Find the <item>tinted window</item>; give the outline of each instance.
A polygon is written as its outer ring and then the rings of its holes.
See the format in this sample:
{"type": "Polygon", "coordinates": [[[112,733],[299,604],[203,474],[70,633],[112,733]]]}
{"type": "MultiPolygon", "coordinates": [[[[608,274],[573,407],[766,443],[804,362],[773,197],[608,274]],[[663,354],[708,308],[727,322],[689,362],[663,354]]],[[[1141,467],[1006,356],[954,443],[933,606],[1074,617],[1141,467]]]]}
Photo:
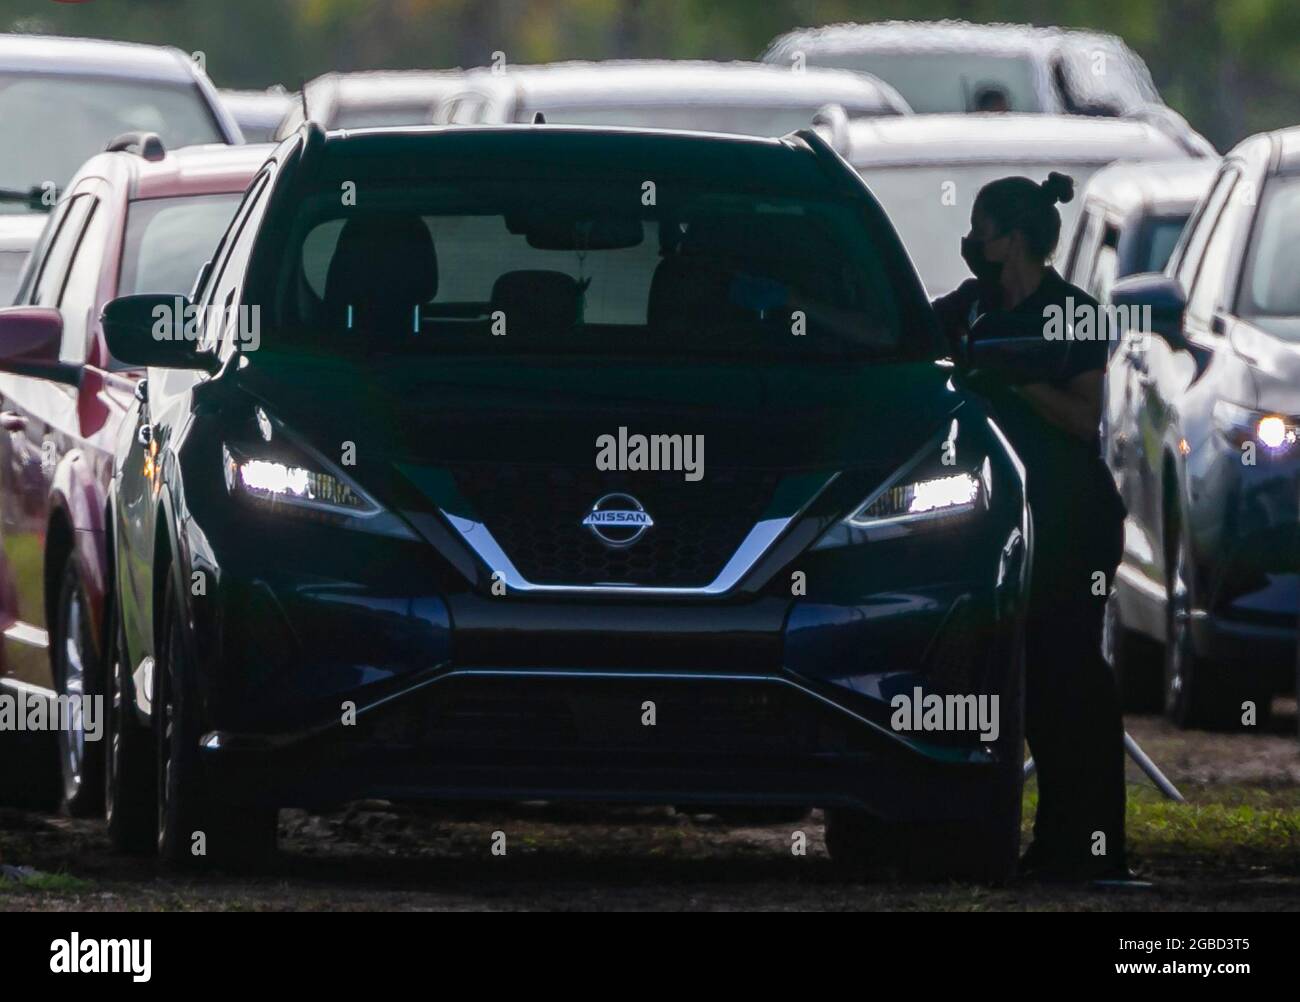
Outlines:
{"type": "Polygon", "coordinates": [[[129,210],[118,295],[175,293],[186,294],[191,290],[200,267],[211,257],[242,196],[238,194],[213,195],[152,199],[133,202],[129,210]]]}
{"type": "Polygon", "coordinates": [[[742,194],[721,185],[688,185],[676,180],[651,206],[644,205],[641,179],[627,178],[580,181],[472,181],[423,186],[358,184],[358,208],[341,207],[337,189],[328,186],[304,202],[292,234],[279,301],[272,313],[294,336],[341,348],[368,345],[414,352],[501,351],[731,355],[761,353],[798,356],[896,351],[901,339],[900,301],[889,271],[901,265],[888,232],[880,244],[869,229],[865,204],[846,200],[742,194]]]}
{"type": "MultiPolygon", "coordinates": [[[[110,140],[125,131],[156,131],[168,148],[224,141],[197,86],[113,79],[35,75],[0,74],[0,135],[4,136],[5,154],[0,159],[0,188],[26,190],[49,180],[62,188],[86,159],[103,150],[110,140]]],[[[0,204],[0,212],[28,211],[18,204],[0,204]]]]}

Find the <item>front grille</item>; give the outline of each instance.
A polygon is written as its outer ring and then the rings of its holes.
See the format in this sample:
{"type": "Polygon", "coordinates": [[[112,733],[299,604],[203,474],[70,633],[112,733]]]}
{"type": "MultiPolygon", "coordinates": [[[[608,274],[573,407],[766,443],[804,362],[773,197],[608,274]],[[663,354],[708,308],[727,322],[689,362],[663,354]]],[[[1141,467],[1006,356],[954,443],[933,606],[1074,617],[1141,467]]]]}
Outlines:
{"type": "Polygon", "coordinates": [[[866,738],[846,717],[805,696],[775,685],[745,681],[692,680],[688,682],[651,679],[534,679],[518,676],[497,679],[449,678],[358,723],[356,737],[364,743],[426,749],[450,749],[461,755],[477,750],[512,751],[597,751],[611,755],[638,752],[714,755],[795,755],[866,749],[866,738]],[[655,706],[653,726],[646,719],[648,704],[655,706]]]}
{"type": "Polygon", "coordinates": [[[521,574],[534,584],[619,584],[664,587],[700,587],[712,582],[759,518],[773,496],[779,477],[774,473],[710,470],[705,481],[686,482],[681,472],[606,473],[593,470],[493,465],[453,469],[458,487],[521,574]],[[639,540],[623,549],[602,544],[581,522],[596,500],[609,493],[627,493],[638,499],[655,522],[639,540]]]}

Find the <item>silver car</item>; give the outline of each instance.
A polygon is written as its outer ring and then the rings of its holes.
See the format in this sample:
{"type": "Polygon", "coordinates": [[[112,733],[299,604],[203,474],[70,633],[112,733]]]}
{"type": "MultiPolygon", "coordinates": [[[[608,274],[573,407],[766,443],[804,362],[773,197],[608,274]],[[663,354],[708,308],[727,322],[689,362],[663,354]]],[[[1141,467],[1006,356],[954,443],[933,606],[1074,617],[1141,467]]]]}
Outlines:
{"type": "MultiPolygon", "coordinates": [[[[1183,142],[1182,138],[1144,121],[1076,116],[1002,114],[998,115],[919,115],[851,123],[844,155],[865,180],[896,225],[930,295],[934,296],[950,291],[971,275],[960,255],[960,238],[968,231],[974,197],[985,183],[1002,176],[1023,175],[1040,182],[1052,170],[1070,175],[1080,192],[1091,176],[1114,161],[1193,159],[1200,157],[1198,149],[1183,142]]],[[[1062,217],[1061,247],[1069,247],[1081,200],[1059,206],[1062,217]]]]}

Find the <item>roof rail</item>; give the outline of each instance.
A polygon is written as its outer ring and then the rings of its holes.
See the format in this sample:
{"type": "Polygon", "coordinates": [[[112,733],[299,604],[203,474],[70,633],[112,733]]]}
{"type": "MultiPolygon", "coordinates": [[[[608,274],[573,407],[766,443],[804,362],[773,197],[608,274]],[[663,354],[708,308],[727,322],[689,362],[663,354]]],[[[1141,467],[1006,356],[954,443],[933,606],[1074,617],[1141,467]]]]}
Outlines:
{"type": "Polygon", "coordinates": [[[105,152],[130,152],[133,147],[140,156],[147,161],[154,162],[160,161],[166,156],[166,150],[161,138],[155,133],[138,131],[120,134],[109,142],[105,148],[105,152]]]}

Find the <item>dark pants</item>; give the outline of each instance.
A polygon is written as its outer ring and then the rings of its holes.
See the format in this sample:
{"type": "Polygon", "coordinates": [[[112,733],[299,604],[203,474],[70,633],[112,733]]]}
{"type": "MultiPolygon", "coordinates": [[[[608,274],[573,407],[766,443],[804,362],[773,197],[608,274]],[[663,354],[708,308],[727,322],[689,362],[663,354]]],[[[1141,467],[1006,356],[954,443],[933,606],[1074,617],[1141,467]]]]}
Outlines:
{"type": "Polygon", "coordinates": [[[1039,798],[1034,827],[1036,854],[1070,867],[1106,868],[1125,864],[1125,784],[1122,716],[1116,681],[1100,650],[1106,595],[1096,595],[1095,573],[1102,572],[1108,592],[1122,551],[1122,522],[1112,517],[1083,523],[1098,516],[1074,499],[1067,509],[1035,514],[1035,553],[1029,614],[1026,677],[1026,736],[1037,767],[1039,798]],[[1095,833],[1104,834],[1105,856],[1095,855],[1094,846],[1100,843],[1095,833]]]}

